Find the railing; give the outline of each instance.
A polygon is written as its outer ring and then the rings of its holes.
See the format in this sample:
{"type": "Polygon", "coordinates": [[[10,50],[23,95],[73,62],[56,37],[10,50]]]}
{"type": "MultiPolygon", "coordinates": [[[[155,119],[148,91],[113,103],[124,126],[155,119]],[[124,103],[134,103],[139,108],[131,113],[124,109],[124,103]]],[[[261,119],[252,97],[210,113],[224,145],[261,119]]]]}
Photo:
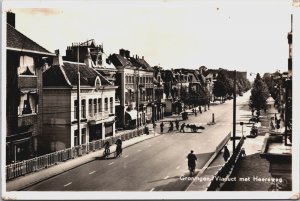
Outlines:
{"type": "Polygon", "coordinates": [[[125,131],[122,133],[107,139],[103,139],[90,142],[86,144],[79,145],[74,147],[62,150],[41,156],[37,157],[27,160],[12,164],[6,166],[6,180],[10,180],[30,173],[35,172],[40,170],[57,164],[72,159],[88,154],[97,150],[103,148],[105,142],[107,141],[111,144],[115,143],[117,139],[121,139],[123,141],[142,135],[144,132],[144,127],[138,129],[125,131]]]}
{"type": "Polygon", "coordinates": [[[214,191],[221,187],[220,186],[220,185],[223,181],[224,183],[223,179],[219,179],[229,177],[232,173],[235,167],[235,163],[236,165],[240,159],[241,155],[240,156],[242,146],[244,142],[245,137],[242,137],[235,149],[235,150],[229,159],[218,171],[214,176],[212,180],[209,184],[206,189],[208,191],[214,191]]]}

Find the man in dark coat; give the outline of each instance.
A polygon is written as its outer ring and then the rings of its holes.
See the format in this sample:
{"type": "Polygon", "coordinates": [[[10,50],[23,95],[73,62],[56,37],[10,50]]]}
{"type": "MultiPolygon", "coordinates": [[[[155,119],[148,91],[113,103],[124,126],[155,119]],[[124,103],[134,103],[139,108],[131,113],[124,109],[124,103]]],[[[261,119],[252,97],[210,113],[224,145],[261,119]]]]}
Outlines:
{"type": "Polygon", "coordinates": [[[188,159],[188,167],[190,171],[190,176],[193,176],[195,169],[197,158],[195,154],[194,154],[192,149],[190,153],[189,153],[187,157],[188,159]]]}
{"type": "Polygon", "coordinates": [[[230,156],[230,153],[226,145],[224,148],[224,150],[223,157],[225,161],[226,162],[230,156]]]}
{"type": "Polygon", "coordinates": [[[162,122],[161,121],[160,128],[161,133],[163,133],[164,123],[162,122]]]}

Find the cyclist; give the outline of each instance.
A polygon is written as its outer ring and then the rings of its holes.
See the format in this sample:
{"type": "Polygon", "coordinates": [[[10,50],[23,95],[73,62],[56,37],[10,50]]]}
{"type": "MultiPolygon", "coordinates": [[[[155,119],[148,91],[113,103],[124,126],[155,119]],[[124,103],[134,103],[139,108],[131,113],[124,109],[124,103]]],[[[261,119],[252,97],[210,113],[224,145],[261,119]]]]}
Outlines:
{"type": "Polygon", "coordinates": [[[107,140],[104,145],[104,149],[105,148],[103,155],[105,159],[110,153],[110,144],[107,140]]]}

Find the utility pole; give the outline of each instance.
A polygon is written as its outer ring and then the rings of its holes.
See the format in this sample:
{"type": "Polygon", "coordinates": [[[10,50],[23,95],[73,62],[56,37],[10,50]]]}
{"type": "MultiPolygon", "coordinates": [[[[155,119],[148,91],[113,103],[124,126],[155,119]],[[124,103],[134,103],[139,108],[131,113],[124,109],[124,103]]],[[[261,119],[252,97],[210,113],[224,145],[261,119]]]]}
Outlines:
{"type": "Polygon", "coordinates": [[[136,103],[137,116],[136,123],[137,130],[138,132],[139,122],[139,68],[137,67],[136,82],[136,86],[137,90],[136,94],[137,92],[136,103]]]}
{"type": "Polygon", "coordinates": [[[234,153],[235,149],[236,145],[235,147],[236,133],[236,69],[234,72],[234,90],[233,97],[234,95],[233,102],[233,149],[232,149],[234,153]]]}
{"type": "Polygon", "coordinates": [[[77,81],[77,112],[78,118],[77,116],[78,124],[78,145],[80,141],[80,121],[81,123],[80,119],[81,115],[80,114],[80,107],[81,103],[80,96],[80,78],[79,61],[79,45],[80,45],[78,42],[77,51],[77,76],[78,74],[77,81]]]}

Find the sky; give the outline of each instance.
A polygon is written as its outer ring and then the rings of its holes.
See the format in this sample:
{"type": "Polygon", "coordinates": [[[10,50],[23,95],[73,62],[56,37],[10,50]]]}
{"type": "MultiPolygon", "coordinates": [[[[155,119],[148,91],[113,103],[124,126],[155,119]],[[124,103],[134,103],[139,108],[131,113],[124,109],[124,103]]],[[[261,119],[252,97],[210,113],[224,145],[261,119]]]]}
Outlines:
{"type": "Polygon", "coordinates": [[[287,41],[287,33],[291,30],[290,15],[296,11],[290,0],[251,0],[221,0],[200,1],[192,0],[181,1],[177,0],[143,0],[107,1],[102,0],[98,1],[52,1],[37,1],[30,3],[7,3],[4,10],[10,10],[16,14],[16,29],[53,53],[58,48],[63,56],[66,48],[74,42],[81,42],[94,38],[97,44],[103,44],[104,50],[107,55],[119,52],[121,48],[129,50],[131,54],[143,56],[148,63],[153,66],[158,65],[166,69],[175,68],[189,68],[194,69],[204,66],[211,68],[221,68],[258,73],[281,71],[287,71],[288,46],[287,41]]]}

